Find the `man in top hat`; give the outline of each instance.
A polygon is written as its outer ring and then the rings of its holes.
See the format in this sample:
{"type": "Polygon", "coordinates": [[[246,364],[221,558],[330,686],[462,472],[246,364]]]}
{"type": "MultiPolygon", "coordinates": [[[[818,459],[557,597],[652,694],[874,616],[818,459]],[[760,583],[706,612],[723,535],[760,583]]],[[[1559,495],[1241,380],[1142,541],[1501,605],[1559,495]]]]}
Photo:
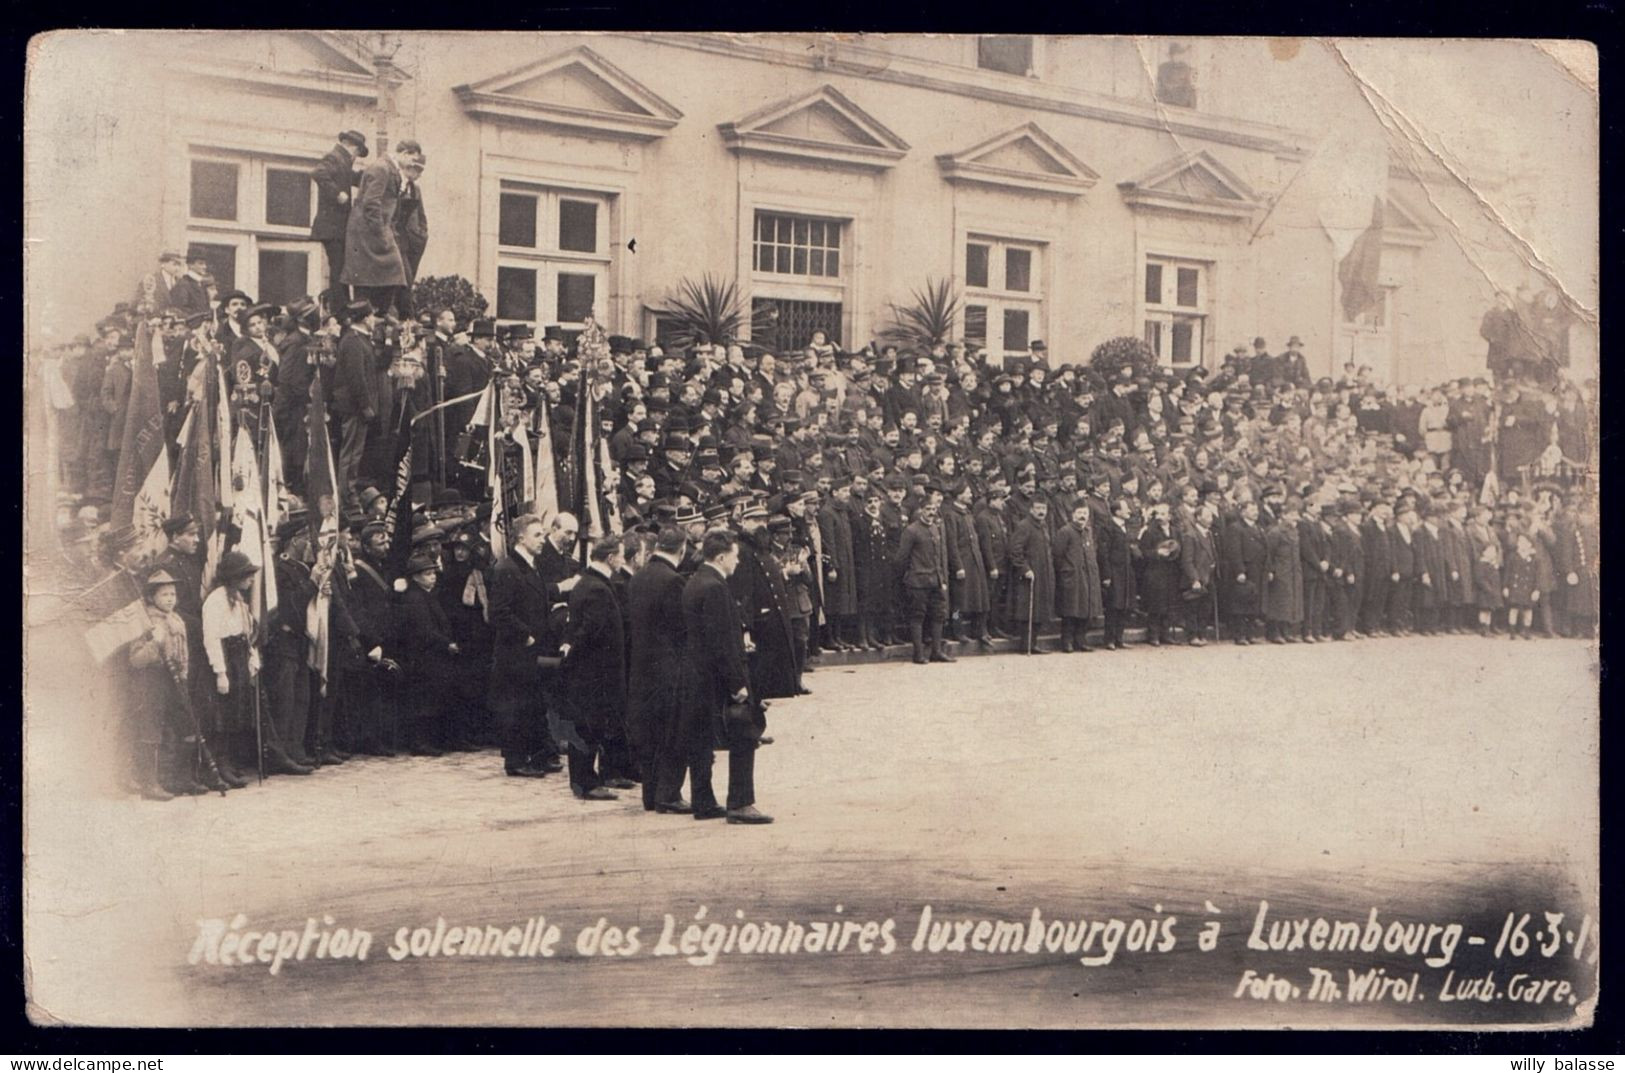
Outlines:
{"type": "Polygon", "coordinates": [[[762,708],[751,696],[746,648],[729,579],[739,562],[738,538],[724,528],[706,532],[700,551],[701,564],[686,583],[682,595],[686,688],[677,737],[690,765],[692,815],[697,821],[726,817],[729,823],[770,824],[773,819],[755,808],[754,759],[766,723],[762,708]],[[719,806],[710,782],[719,722],[729,754],[729,780],[726,808],[719,806]]]}
{"type": "Polygon", "coordinates": [[[310,238],[322,244],[329,268],[329,289],[323,294],[329,311],[339,311],[350,299],[349,288],[343,283],[347,233],[354,187],[360,183],[360,175],[355,166],[356,161],[369,155],[365,136],[357,130],[346,130],[339,134],[335,145],[310,173],[317,188],[317,209],[312,224],[310,238]]]}
{"type": "Polygon", "coordinates": [[[627,680],[626,651],[622,611],[611,580],[624,561],[622,538],[613,534],[598,538],[590,548],[588,565],[568,594],[569,615],[560,652],[564,655],[554,696],[561,738],[568,748],[570,789],[578,799],[595,801],[616,800],[607,783],[613,780],[618,787],[629,788],[633,783],[617,776],[617,771],[626,769],[624,730],[627,680]]]}

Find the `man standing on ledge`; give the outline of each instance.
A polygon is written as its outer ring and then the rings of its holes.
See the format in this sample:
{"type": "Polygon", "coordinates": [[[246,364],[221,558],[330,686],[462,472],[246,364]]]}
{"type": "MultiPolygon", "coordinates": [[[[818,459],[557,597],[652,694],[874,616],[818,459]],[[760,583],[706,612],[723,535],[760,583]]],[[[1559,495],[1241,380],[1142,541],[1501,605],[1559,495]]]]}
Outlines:
{"type": "Polygon", "coordinates": [[[317,191],[317,210],[311,226],[310,238],[322,244],[329,267],[329,282],[325,306],[329,313],[340,311],[349,301],[349,289],[344,284],[346,234],[351,210],[352,191],[360,179],[354,168],[354,161],[369,155],[365,136],[358,131],[348,130],[338,134],[337,143],[311,172],[317,191]]]}
{"type": "Polygon", "coordinates": [[[679,734],[690,756],[693,818],[698,821],[726,817],[729,824],[765,824],[773,821],[754,807],[754,755],[765,726],[760,707],[750,704],[749,678],[739,614],[727,581],[739,562],[738,538],[723,528],[706,532],[701,547],[702,563],[685,585],[682,602],[685,631],[686,695],[679,734]],[[712,752],[719,740],[729,753],[729,780],[726,810],[718,806],[711,783],[712,752]],[[738,706],[750,706],[749,719],[729,718],[729,709],[739,712],[738,706]]]}

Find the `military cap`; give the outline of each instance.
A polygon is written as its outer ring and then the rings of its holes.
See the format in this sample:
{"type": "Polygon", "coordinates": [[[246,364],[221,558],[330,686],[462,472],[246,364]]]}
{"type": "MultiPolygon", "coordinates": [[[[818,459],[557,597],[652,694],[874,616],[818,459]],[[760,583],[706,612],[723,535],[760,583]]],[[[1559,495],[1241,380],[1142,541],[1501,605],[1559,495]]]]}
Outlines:
{"type": "Polygon", "coordinates": [[[198,522],[191,514],[183,512],[172,516],[162,523],[162,529],[166,537],[172,538],[198,526],[198,522]]]}
{"type": "Polygon", "coordinates": [[[714,522],[726,519],[730,514],[732,509],[728,504],[718,503],[707,507],[703,513],[703,517],[706,522],[714,522]]]}
{"type": "Polygon", "coordinates": [[[382,533],[387,535],[389,531],[388,527],[383,520],[372,519],[364,522],[361,526],[359,535],[364,541],[376,533],[382,533]]]}
{"type": "MultiPolygon", "coordinates": [[[[344,319],[348,322],[359,320],[373,314],[374,310],[371,302],[365,298],[345,304],[343,313],[344,319]]],[[[220,305],[225,306],[225,300],[220,305]]]]}
{"type": "MultiPolygon", "coordinates": [[[[678,506],[670,509],[674,510],[673,523],[679,525],[686,525],[709,519],[708,516],[693,506],[686,507],[678,506]]],[[[722,508],[722,514],[726,514],[726,508],[722,508]]]]}
{"type": "Polygon", "coordinates": [[[769,517],[768,524],[768,528],[770,532],[775,533],[788,532],[793,530],[793,522],[789,517],[776,514],[769,517]]]}

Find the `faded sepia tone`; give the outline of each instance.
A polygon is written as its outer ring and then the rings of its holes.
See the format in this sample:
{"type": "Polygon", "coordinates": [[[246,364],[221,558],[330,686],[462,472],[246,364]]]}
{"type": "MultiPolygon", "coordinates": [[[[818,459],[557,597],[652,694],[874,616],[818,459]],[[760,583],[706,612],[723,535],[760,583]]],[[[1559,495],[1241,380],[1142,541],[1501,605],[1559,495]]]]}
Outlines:
{"type": "MultiPolygon", "coordinates": [[[[69,31],[39,38],[30,52],[25,137],[25,953],[32,1018],[42,1024],[141,1026],[349,1025],[1418,1028],[1583,1026],[1596,999],[1599,825],[1595,386],[1598,375],[1598,115],[1596,50],[1576,42],[819,35],[69,31]],[[1212,422],[1212,452],[1237,464],[1214,503],[1246,512],[1231,484],[1288,485],[1292,509],[1387,505],[1490,506],[1509,561],[1539,528],[1555,585],[1520,636],[1510,561],[1491,615],[1469,597],[1436,630],[1386,629],[1348,644],[1236,645],[1231,594],[1222,588],[1194,647],[1184,604],[1170,597],[1168,644],[1128,598],[1126,650],[1105,649],[1113,614],[1057,611],[1059,644],[998,586],[979,613],[1014,629],[982,645],[954,584],[947,666],[911,658],[906,630],[872,646],[861,580],[849,613],[858,643],[813,658],[801,694],[772,700],[754,787],[773,825],[713,823],[570,794],[568,776],[506,778],[495,749],[365,758],[163,802],[128,794],[121,689],[93,627],[120,608],[93,594],[112,570],[100,554],[126,525],[157,552],[176,503],[146,517],[132,434],[78,432],[89,408],[121,422],[134,407],[110,387],[86,394],[64,369],[118,303],[134,325],[161,250],[206,259],[218,289],[291,310],[334,289],[305,179],[342,132],[364,134],[372,163],[418,142],[428,240],[415,278],[463,276],[499,329],[692,348],[674,311],[682,287],[710,276],[736,286],[737,341],[794,359],[819,330],[845,357],[895,335],[902,312],[939,284],[956,297],[936,371],[1086,368],[1117,381],[1097,345],[1124,342],[1149,391],[1220,375],[1236,346],[1302,356],[1262,397],[1232,379],[1270,433],[1237,433],[1223,399],[1180,432],[1173,408],[1146,465],[1169,487],[1160,501],[1077,440],[1077,492],[1110,470],[1104,526],[1121,497],[1145,533],[1178,492],[1207,478],[1163,465],[1212,422]],[[1415,402],[1485,379],[1473,451],[1360,427],[1368,453],[1415,463],[1349,474],[1317,453],[1251,472],[1301,394],[1415,402]],[[276,957],[230,965],[221,939],[253,932],[276,957]],[[798,934],[796,952],[748,952],[745,926],[798,934]],[[1513,413],[1546,421],[1515,463],[1513,413]],[[1528,346],[1497,335],[1501,315],[1523,317],[1528,346]]],[[[340,479],[326,498],[285,496],[284,512],[351,516],[340,479]]],[[[452,483],[430,466],[412,488],[420,507],[452,483]]],[[[437,461],[460,450],[461,423],[436,433],[437,461]]],[[[172,440],[196,394],[189,384],[164,427],[172,440]]],[[[253,479],[274,490],[262,439],[253,479]]]]}

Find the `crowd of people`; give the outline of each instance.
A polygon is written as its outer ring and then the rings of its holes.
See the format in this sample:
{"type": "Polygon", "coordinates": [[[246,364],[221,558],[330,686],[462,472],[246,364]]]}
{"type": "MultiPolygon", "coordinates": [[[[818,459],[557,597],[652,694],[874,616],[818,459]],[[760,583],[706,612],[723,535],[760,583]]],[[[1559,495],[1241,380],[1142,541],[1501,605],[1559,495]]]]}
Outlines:
{"type": "Polygon", "coordinates": [[[1040,341],[1015,360],[951,341],[845,349],[819,332],[796,350],[700,339],[679,350],[620,335],[591,350],[560,328],[532,329],[430,308],[417,321],[342,288],[275,308],[238,292],[215,296],[183,257],[169,253],[132,301],[47,360],[45,380],[57,421],[64,544],[143,590],[150,627],[109,662],[120,676],[132,787],[154,798],[239,787],[257,773],[292,776],[363,757],[498,748],[509,776],[538,779],[563,770],[576,797],[599,802],[639,787],[645,810],[757,824],[752,770],[769,700],[803,695],[823,652],[890,651],[924,665],[998,647],[1036,655],[1124,649],[1132,625],[1148,646],[1346,642],[1372,637],[1470,633],[1514,639],[1592,636],[1598,618],[1593,384],[1483,377],[1388,390],[1351,365],[1337,379],[1312,377],[1296,336],[1276,355],[1261,337],[1210,368],[1160,369],[1128,339],[1057,361],[1040,341]],[[276,609],[262,617],[251,594],[264,568],[231,544],[231,515],[199,520],[176,505],[162,524],[161,553],[133,527],[105,524],[138,320],[151,329],[170,453],[212,362],[226,373],[232,422],[272,422],[287,488],[274,543],[276,609]],[[551,485],[549,504],[492,490],[491,472],[518,456],[550,471],[524,491],[551,485]],[[309,425],[321,418],[335,461],[333,481],[319,480],[309,425]],[[725,804],[711,790],[712,750],[730,755],[725,804]],[[412,482],[396,485],[401,436],[414,441],[412,482]],[[400,417],[440,405],[442,430],[400,417]],[[227,534],[211,557],[202,536],[227,534]]]}

